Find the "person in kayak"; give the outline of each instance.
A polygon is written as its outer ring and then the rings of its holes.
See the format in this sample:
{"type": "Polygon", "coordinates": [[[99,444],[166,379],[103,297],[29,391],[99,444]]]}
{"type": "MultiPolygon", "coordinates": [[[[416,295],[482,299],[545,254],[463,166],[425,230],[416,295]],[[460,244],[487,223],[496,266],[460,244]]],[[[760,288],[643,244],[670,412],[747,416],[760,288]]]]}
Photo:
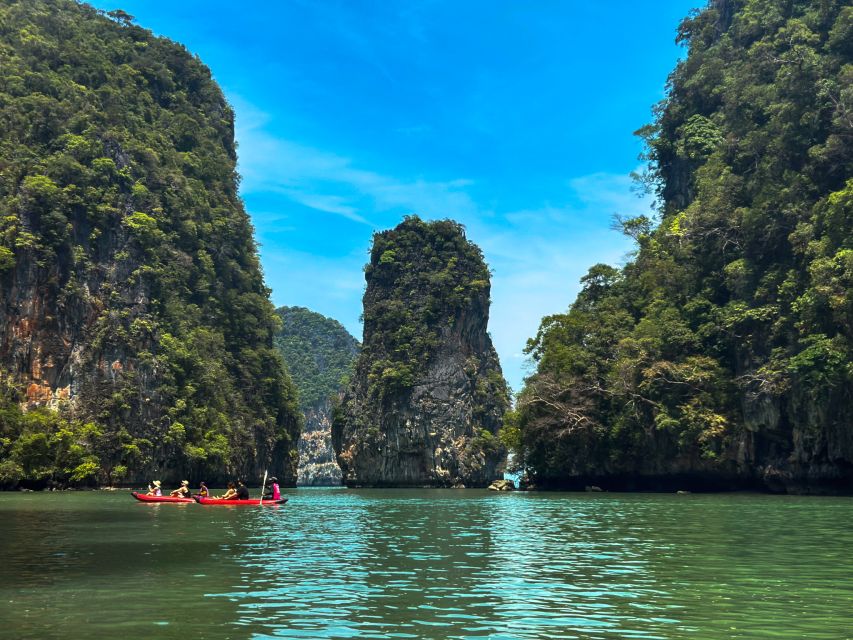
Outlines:
{"type": "Polygon", "coordinates": [[[234,482],[229,482],[226,492],[218,498],[225,500],[229,499],[233,499],[236,497],[237,493],[234,482]]]}
{"type": "Polygon", "coordinates": [[[197,496],[205,498],[210,497],[210,493],[205,483],[203,480],[200,484],[197,496]]]}
{"type": "Polygon", "coordinates": [[[158,480],[154,480],[148,487],[148,491],[147,495],[152,496],[158,496],[158,497],[162,495],[161,488],[161,482],[158,480]]]}
{"type": "Polygon", "coordinates": [[[271,484],[267,492],[264,493],[263,500],[281,500],[280,488],[276,477],[272,477],[270,480],[271,484]]]}
{"type": "Polygon", "coordinates": [[[242,480],[239,480],[234,499],[241,500],[249,500],[250,498],[248,489],[242,480]]]}
{"type": "Polygon", "coordinates": [[[190,498],[189,482],[187,480],[183,480],[180,487],[170,492],[170,496],[175,497],[190,498]]]}

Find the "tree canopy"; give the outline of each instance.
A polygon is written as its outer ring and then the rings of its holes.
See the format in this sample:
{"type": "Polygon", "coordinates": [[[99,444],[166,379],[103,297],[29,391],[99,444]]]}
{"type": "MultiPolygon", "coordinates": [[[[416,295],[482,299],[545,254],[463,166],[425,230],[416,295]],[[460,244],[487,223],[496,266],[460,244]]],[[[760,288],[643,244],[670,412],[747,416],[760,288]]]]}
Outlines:
{"type": "Polygon", "coordinates": [[[853,386],[853,175],[850,158],[853,147],[853,9],[838,1],[715,0],[683,21],[676,37],[689,51],[671,74],[666,99],[655,108],[655,121],[638,132],[646,141],[648,168],[638,179],[657,197],[658,219],[621,219],[617,224],[638,243],[633,259],[622,269],[597,264],[582,281],[583,290],[567,312],[546,318],[527,348],[537,367],[521,394],[510,434],[531,474],[541,484],[559,484],[586,477],[644,477],[700,472],[773,486],[773,479],[851,482],[843,470],[853,463],[853,416],[849,400],[853,386]]]}
{"type": "Polygon", "coordinates": [[[106,14],[69,0],[13,0],[0,4],[0,363],[11,387],[0,422],[0,482],[43,481],[112,481],[157,473],[164,476],[203,475],[210,480],[233,473],[249,474],[273,461],[282,477],[295,472],[295,448],[299,425],[294,390],[272,342],[278,323],[259,266],[252,228],[237,192],[234,115],[207,68],[182,46],[132,24],[132,17],[121,11],[106,14]],[[62,464],[29,466],[30,450],[61,450],[62,428],[88,435],[70,437],[87,467],[68,473],[62,464]],[[15,408],[19,402],[56,405],[57,389],[67,389],[67,402],[59,402],[60,413],[50,418],[45,410],[23,415],[15,408]],[[46,397],[21,396],[22,382],[46,397]]]}
{"type": "Polygon", "coordinates": [[[276,311],[281,320],[281,329],[276,333],[275,344],[281,353],[298,390],[300,407],[303,412],[327,400],[338,392],[349,379],[360,345],[338,321],[302,307],[291,307],[283,306],[276,311]]]}

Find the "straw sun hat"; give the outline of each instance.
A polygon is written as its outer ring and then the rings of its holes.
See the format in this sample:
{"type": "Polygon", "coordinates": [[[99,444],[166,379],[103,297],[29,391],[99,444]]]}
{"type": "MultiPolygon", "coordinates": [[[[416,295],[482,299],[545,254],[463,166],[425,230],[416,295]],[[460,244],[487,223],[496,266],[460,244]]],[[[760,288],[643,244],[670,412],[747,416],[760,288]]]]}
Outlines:
{"type": "Polygon", "coordinates": [[[182,480],[181,483],[181,485],[188,486],[189,484],[190,483],[186,480],[182,480]]]}
{"type": "Polygon", "coordinates": [[[153,483],[153,485],[159,488],[161,486],[161,482],[158,480],[154,480],[153,483]]]}

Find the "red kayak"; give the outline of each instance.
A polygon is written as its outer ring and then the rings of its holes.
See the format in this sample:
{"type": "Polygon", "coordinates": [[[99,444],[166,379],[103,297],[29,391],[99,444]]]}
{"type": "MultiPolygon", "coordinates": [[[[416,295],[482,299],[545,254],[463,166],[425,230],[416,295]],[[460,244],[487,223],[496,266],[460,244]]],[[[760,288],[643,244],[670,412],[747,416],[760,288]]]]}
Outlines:
{"type": "Polygon", "coordinates": [[[262,500],[258,499],[239,500],[231,499],[221,499],[200,497],[196,496],[194,499],[201,505],[208,505],[255,506],[269,506],[282,505],[287,502],[287,498],[283,498],[278,500],[266,499],[262,500]]]}
{"type": "Polygon", "coordinates": [[[132,492],[132,496],[136,499],[142,502],[154,503],[154,502],[158,503],[162,502],[169,503],[189,503],[194,502],[193,498],[186,498],[167,496],[154,496],[143,494],[136,492],[132,492]]]}

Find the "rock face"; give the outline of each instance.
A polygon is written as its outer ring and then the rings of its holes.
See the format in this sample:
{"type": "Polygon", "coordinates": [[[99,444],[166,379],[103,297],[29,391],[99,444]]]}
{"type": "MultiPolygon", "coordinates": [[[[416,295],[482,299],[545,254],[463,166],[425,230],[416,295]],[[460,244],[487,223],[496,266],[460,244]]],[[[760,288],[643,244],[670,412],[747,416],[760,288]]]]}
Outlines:
{"type": "Polygon", "coordinates": [[[272,344],[276,323],[259,267],[249,219],[238,196],[232,112],[207,68],[182,47],[134,25],[123,11],[108,15],[68,0],[37,0],[0,4],[0,46],[4,53],[0,91],[0,201],[0,378],[8,411],[35,410],[40,420],[4,422],[0,450],[0,484],[71,482],[140,484],[156,476],[168,484],[184,478],[217,482],[240,476],[252,482],[268,469],[287,485],[296,483],[296,441],[300,425],[293,389],[272,344]],[[90,424],[74,446],[63,442],[56,422],[90,424]]]}
{"type": "Polygon", "coordinates": [[[489,299],[489,273],[478,248],[466,240],[462,226],[449,220],[427,223],[411,216],[393,230],[375,234],[366,276],[367,286],[364,298],[364,341],[353,378],[336,413],[332,427],[333,445],[347,486],[386,486],[485,487],[501,472],[506,452],[496,436],[509,401],[507,388],[487,330],[489,299]]]}
{"type": "Polygon", "coordinates": [[[306,421],[299,443],[298,485],[335,486],[341,484],[341,472],[334,455],[331,443],[331,422],[333,399],[337,401],[343,386],[351,374],[360,345],[338,321],[301,307],[282,307],[277,310],[283,326],[276,336],[275,343],[283,357],[298,389],[300,407],[306,421]]]}
{"type": "Polygon", "coordinates": [[[299,464],[297,485],[302,486],[339,486],[342,482],[341,470],[335,458],[331,440],[331,428],[332,406],[331,400],[327,400],[306,410],[305,415],[305,426],[299,441],[299,464]]]}

